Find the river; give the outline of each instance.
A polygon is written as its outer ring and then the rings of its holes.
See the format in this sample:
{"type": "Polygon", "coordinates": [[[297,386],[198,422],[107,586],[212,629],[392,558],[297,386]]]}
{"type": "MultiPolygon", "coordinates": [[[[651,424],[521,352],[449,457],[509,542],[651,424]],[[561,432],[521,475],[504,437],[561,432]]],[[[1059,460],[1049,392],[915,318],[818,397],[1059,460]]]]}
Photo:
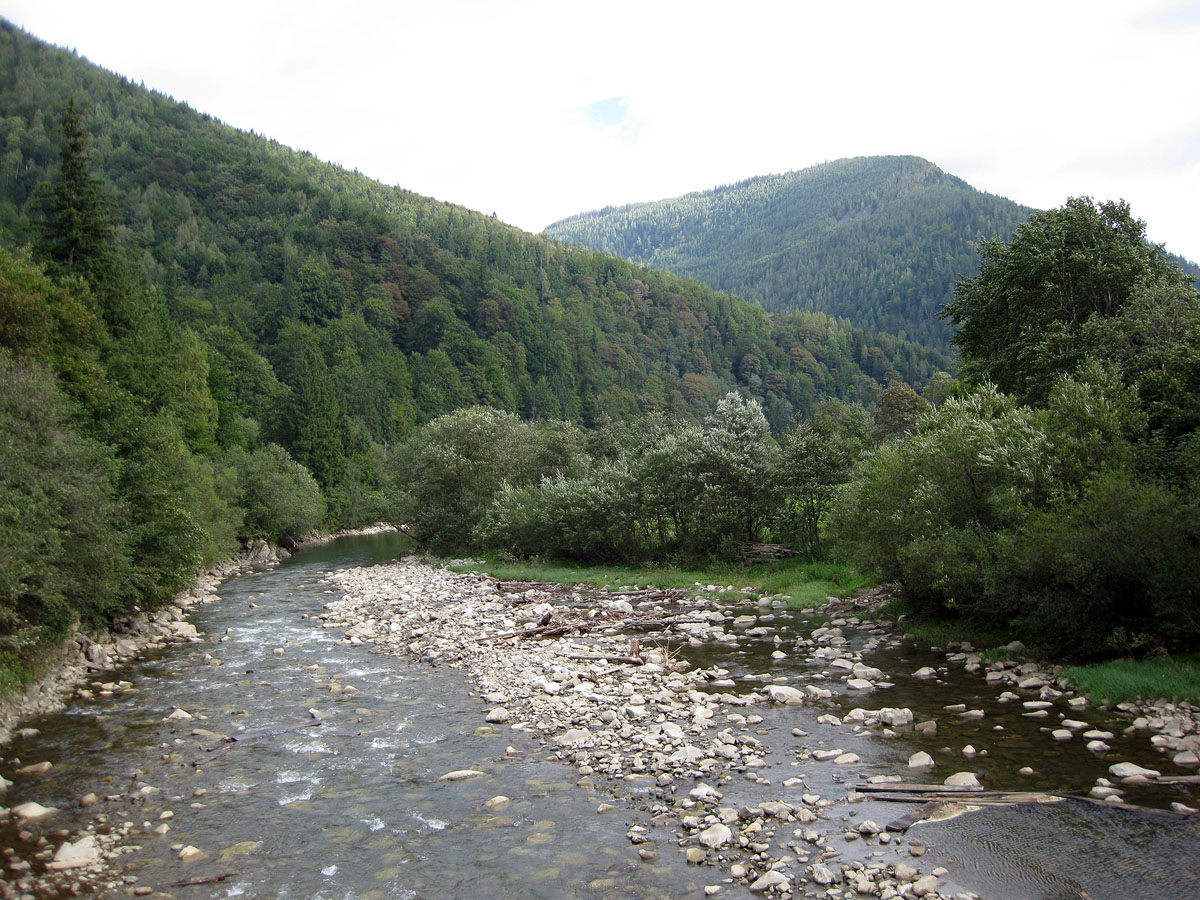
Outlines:
{"type": "MultiPolygon", "coordinates": [[[[10,807],[30,799],[61,810],[21,835],[13,824],[0,824],[0,846],[20,848],[93,821],[100,830],[129,831],[115,869],[128,883],[100,894],[209,898],[653,898],[700,896],[704,884],[720,885],[722,898],[752,896],[710,867],[690,866],[639,790],[582,777],[522,732],[481,727],[483,705],[462,673],[346,643],[315,619],[334,590],[323,578],[333,570],[389,560],[404,548],[397,535],[348,538],[307,551],[276,568],[231,578],[220,587],[221,602],[198,608],[191,619],[207,637],[104,677],[130,687],[25,724],[40,733],[15,739],[0,770],[15,782],[3,799],[10,807]],[[54,767],[43,776],[13,778],[14,757],[26,764],[47,759],[54,767]],[[485,769],[488,778],[439,783],[441,774],[460,769],[485,769]],[[643,825],[655,839],[637,850],[626,835],[631,825],[643,825]],[[168,888],[173,881],[222,876],[221,882],[168,888]],[[90,791],[101,796],[99,805],[80,811],[78,799],[90,791]],[[179,848],[196,847],[203,856],[183,863],[179,848]],[[183,709],[192,719],[167,718],[183,709]]],[[[1200,821],[1170,821],[1072,803],[988,810],[912,828],[905,839],[926,849],[924,863],[948,867],[951,886],[1003,900],[1077,900],[1084,889],[1096,900],[1152,900],[1200,895],[1200,821]]],[[[829,708],[762,706],[757,733],[771,751],[757,781],[726,787],[727,803],[754,803],[798,772],[821,795],[845,794],[847,773],[829,764],[797,760],[792,729],[807,731],[806,743],[855,751],[864,762],[852,777],[903,772],[908,754],[926,748],[944,758],[969,742],[987,753],[959,766],[980,773],[989,788],[1086,790],[1108,766],[1074,742],[1057,744],[978,676],[951,669],[937,684],[906,676],[921,665],[945,666],[944,657],[886,645],[870,657],[896,684],[869,699],[844,697],[841,713],[851,706],[906,706],[941,723],[937,735],[884,739],[818,720],[829,708]],[[959,701],[986,711],[985,719],[958,719],[941,708],[959,701]],[[1037,770],[1031,781],[1015,772],[1025,764],[1037,770]]],[[[826,620],[778,609],[771,636],[690,651],[698,663],[728,667],[733,679],[768,670],[797,676],[817,674],[798,652],[783,661],[769,658],[778,633],[786,646],[826,620]]],[[[907,808],[869,800],[835,807],[828,823],[844,859],[868,859],[877,846],[841,836],[865,817],[888,822],[907,808]]],[[[1119,758],[1163,766],[1144,737],[1118,735],[1119,758]]],[[[1098,711],[1086,712],[1097,725],[1127,725],[1098,711]]],[[[1137,798],[1164,806],[1165,794],[1137,798]]],[[[1192,803],[1183,787],[1171,795],[1192,803]]]]}

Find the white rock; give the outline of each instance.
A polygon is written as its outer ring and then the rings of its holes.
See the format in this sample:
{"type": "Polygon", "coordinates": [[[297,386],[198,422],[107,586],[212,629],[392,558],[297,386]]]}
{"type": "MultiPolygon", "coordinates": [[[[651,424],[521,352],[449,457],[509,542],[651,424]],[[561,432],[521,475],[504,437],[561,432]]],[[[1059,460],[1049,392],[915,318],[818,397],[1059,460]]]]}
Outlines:
{"type": "Polygon", "coordinates": [[[923,679],[932,679],[937,677],[937,672],[934,668],[926,666],[918,669],[913,673],[913,677],[923,679]]]}
{"type": "Polygon", "coordinates": [[[929,875],[915,881],[912,886],[912,893],[919,898],[935,891],[940,883],[939,879],[935,876],[929,875]]]}
{"type": "Polygon", "coordinates": [[[849,678],[846,684],[850,690],[864,691],[874,690],[875,686],[872,682],[861,678],[849,678]]]}
{"type": "Polygon", "coordinates": [[[207,855],[204,852],[192,845],[188,845],[179,850],[179,858],[182,862],[186,863],[203,858],[207,855]]]}
{"type": "Polygon", "coordinates": [[[181,708],[176,707],[166,718],[169,720],[188,720],[194,718],[191,714],[181,708]]]}
{"type": "Polygon", "coordinates": [[[717,849],[728,843],[732,838],[732,832],[729,827],[721,823],[716,823],[703,831],[697,836],[700,843],[711,849],[717,849]]]}
{"type": "Polygon", "coordinates": [[[488,774],[480,770],[466,769],[462,770],[455,770],[444,774],[436,780],[440,782],[453,782],[465,780],[476,777],[482,777],[488,774]]]}
{"type": "Polygon", "coordinates": [[[975,787],[981,786],[977,776],[973,773],[969,772],[958,772],[946,778],[943,783],[948,786],[975,787]]]}
{"type": "Polygon", "coordinates": [[[805,697],[804,692],[795,688],[784,685],[768,685],[766,688],[767,695],[771,702],[792,705],[799,705],[803,704],[805,697]]]}
{"type": "Polygon", "coordinates": [[[1112,748],[1108,744],[1101,740],[1092,740],[1087,742],[1086,749],[1094,753],[1102,753],[1107,752],[1112,748]]]}
{"type": "Polygon", "coordinates": [[[918,751],[910,756],[908,763],[909,768],[926,768],[933,767],[935,763],[932,757],[926,751],[918,751]]]}
{"type": "Polygon", "coordinates": [[[100,850],[95,836],[90,834],[73,843],[67,842],[61,845],[51,862],[47,864],[47,869],[54,870],[63,870],[91,865],[99,861],[100,855],[100,850]]]}
{"type": "Polygon", "coordinates": [[[822,885],[828,885],[832,883],[834,879],[833,873],[825,866],[821,864],[817,864],[812,867],[811,879],[816,883],[822,885]]]}
{"type": "Polygon", "coordinates": [[[781,872],[774,870],[769,870],[753,882],[749,887],[749,891],[757,893],[766,891],[773,887],[779,886],[781,887],[789,884],[789,878],[781,872]]]}
{"type": "Polygon", "coordinates": [[[509,711],[504,707],[495,707],[488,712],[485,718],[485,722],[498,724],[508,722],[510,717],[509,711]]]}
{"type": "Polygon", "coordinates": [[[1109,773],[1118,778],[1125,778],[1141,776],[1145,778],[1152,779],[1160,777],[1160,772],[1142,767],[1132,763],[1126,762],[1113,764],[1109,768],[1109,773]]]}
{"type": "Polygon", "coordinates": [[[40,819],[52,815],[58,811],[56,808],[49,808],[35,802],[27,802],[11,808],[11,814],[17,818],[24,821],[40,819]]]}
{"type": "Polygon", "coordinates": [[[595,738],[588,728],[573,728],[554,738],[555,743],[566,748],[576,748],[591,747],[595,745],[595,738]]]}
{"type": "Polygon", "coordinates": [[[848,752],[837,756],[833,761],[835,765],[850,765],[857,764],[862,761],[857,754],[848,752]]]}

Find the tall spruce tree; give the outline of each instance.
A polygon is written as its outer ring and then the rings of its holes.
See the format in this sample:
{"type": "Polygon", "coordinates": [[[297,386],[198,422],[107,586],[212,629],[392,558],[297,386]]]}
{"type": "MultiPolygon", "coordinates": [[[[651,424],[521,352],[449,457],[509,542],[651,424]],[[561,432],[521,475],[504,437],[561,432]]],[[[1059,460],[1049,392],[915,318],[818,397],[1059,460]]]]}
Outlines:
{"type": "Polygon", "coordinates": [[[65,270],[77,272],[93,282],[112,261],[115,214],[115,206],[102,180],[91,174],[93,161],[89,151],[89,136],[72,97],[68,102],[60,127],[63,143],[60,153],[60,168],[58,177],[46,185],[38,198],[37,210],[42,216],[36,224],[39,235],[38,252],[53,264],[65,270]]]}

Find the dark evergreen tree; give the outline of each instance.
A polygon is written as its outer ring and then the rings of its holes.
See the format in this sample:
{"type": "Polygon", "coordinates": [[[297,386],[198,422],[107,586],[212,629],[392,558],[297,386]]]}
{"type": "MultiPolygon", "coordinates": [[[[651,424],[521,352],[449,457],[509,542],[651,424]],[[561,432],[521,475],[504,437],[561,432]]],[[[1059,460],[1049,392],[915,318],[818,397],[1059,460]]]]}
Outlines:
{"type": "Polygon", "coordinates": [[[89,136],[72,97],[68,103],[59,128],[63,139],[58,176],[42,190],[36,205],[41,216],[37,224],[39,238],[38,253],[54,265],[68,271],[78,271],[91,281],[109,267],[112,261],[115,206],[102,180],[92,174],[94,162],[89,150],[89,136]]]}

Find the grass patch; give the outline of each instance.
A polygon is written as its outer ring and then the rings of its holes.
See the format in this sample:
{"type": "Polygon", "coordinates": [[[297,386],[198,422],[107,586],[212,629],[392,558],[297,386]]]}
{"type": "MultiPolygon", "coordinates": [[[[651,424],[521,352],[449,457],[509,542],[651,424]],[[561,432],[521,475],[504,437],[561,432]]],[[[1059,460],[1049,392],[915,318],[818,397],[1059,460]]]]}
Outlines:
{"type": "Polygon", "coordinates": [[[4,699],[21,691],[34,680],[34,675],[20,657],[10,651],[0,651],[0,699],[4,699]]]}
{"type": "Polygon", "coordinates": [[[670,566],[606,566],[584,567],[525,561],[518,562],[485,560],[483,566],[451,566],[456,571],[482,570],[503,580],[529,580],[568,584],[582,583],[612,589],[632,586],[685,589],[712,584],[725,587],[727,594],[741,596],[743,587],[758,595],[787,596],[793,609],[816,605],[831,596],[847,596],[874,584],[872,580],[850,569],[827,562],[813,563],[791,560],[743,565],[721,564],[706,568],[690,568],[670,566]]]}
{"type": "Polygon", "coordinates": [[[1200,704],[1200,653],[1179,656],[1137,660],[1121,659],[1087,665],[1066,667],[1063,673],[1077,689],[1098,701],[1111,704],[1125,701],[1165,699],[1175,702],[1186,701],[1200,704]]]}

